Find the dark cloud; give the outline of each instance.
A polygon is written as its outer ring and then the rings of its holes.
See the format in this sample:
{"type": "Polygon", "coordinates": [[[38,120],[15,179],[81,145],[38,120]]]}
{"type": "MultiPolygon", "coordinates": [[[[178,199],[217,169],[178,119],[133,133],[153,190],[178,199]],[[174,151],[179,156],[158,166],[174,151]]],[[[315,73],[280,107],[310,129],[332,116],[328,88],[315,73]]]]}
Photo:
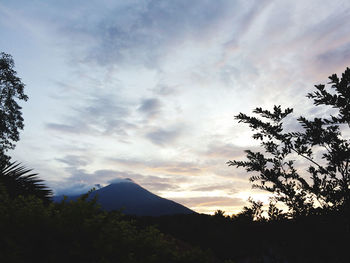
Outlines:
{"type": "Polygon", "coordinates": [[[158,128],[156,128],[151,131],[147,133],[146,133],[145,137],[149,139],[154,144],[162,146],[174,143],[180,136],[182,133],[182,129],[180,128],[166,129],[158,128]]]}
{"type": "Polygon", "coordinates": [[[144,99],[138,109],[138,111],[139,111],[144,114],[148,116],[146,117],[154,117],[160,112],[161,106],[159,99],[155,98],[151,98],[149,99],[144,99]]]}

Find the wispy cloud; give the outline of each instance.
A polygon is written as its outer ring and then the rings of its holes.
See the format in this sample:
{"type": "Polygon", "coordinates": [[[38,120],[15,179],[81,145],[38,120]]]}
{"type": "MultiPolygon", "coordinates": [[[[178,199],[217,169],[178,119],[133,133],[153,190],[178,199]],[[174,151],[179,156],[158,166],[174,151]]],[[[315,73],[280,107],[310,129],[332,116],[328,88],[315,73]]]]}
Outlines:
{"type": "Polygon", "coordinates": [[[181,181],[184,181],[184,178],[179,175],[195,175],[201,172],[201,167],[199,163],[183,162],[164,160],[158,159],[154,159],[151,161],[145,160],[129,159],[111,158],[110,161],[115,164],[122,165],[124,168],[129,167],[133,167],[154,172],[166,174],[176,174],[181,181]]]}
{"type": "Polygon", "coordinates": [[[237,198],[226,197],[220,196],[215,196],[213,197],[203,197],[183,198],[172,198],[176,201],[180,203],[184,203],[191,207],[199,207],[204,206],[202,207],[208,206],[215,207],[219,210],[222,206],[226,207],[233,206],[241,206],[245,204],[241,199],[237,198]]]}
{"type": "Polygon", "coordinates": [[[350,56],[350,40],[349,38],[349,42],[345,44],[335,48],[331,50],[329,50],[317,56],[317,61],[320,65],[332,65],[332,67],[342,69],[348,66],[349,66],[350,56]]]}
{"type": "Polygon", "coordinates": [[[62,123],[48,123],[47,128],[61,132],[75,133],[80,134],[94,134],[111,135],[115,134],[124,136],[128,134],[128,130],[136,128],[136,124],[129,122],[128,118],[131,114],[133,107],[120,100],[116,94],[118,89],[111,93],[107,93],[102,90],[95,90],[92,94],[88,95],[76,104],[70,106],[70,113],[65,116],[62,123]]]}
{"type": "Polygon", "coordinates": [[[161,60],[169,54],[174,47],[180,45],[189,38],[202,38],[210,32],[215,32],[215,28],[222,18],[223,14],[228,14],[228,9],[233,10],[233,4],[227,1],[206,2],[200,1],[164,1],[160,2],[151,0],[142,2],[128,2],[124,5],[117,5],[105,11],[105,15],[100,20],[93,24],[89,23],[84,24],[77,22],[74,27],[70,24],[62,28],[64,34],[73,38],[91,36],[96,39],[88,49],[86,56],[87,60],[97,61],[100,65],[109,65],[117,63],[142,63],[150,67],[159,66],[161,60]]]}

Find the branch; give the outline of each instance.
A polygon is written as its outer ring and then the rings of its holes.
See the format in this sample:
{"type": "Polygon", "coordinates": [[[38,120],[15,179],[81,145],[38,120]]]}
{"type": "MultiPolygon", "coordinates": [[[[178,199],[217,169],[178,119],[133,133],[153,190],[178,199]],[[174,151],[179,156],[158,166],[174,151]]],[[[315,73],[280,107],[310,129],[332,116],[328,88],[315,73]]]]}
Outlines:
{"type": "Polygon", "coordinates": [[[306,156],[303,154],[299,152],[293,148],[291,146],[291,150],[292,150],[298,154],[299,155],[311,162],[317,166],[322,170],[326,172],[328,174],[329,174],[327,170],[320,165],[312,159],[310,157],[306,156]]]}

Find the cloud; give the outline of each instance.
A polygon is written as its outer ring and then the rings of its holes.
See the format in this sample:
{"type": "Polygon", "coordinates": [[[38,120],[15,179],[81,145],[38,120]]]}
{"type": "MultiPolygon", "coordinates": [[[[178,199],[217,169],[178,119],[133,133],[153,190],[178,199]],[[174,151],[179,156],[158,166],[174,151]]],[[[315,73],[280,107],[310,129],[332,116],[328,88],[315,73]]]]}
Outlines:
{"type": "MultiPolygon", "coordinates": [[[[282,44],[274,48],[281,49],[279,52],[270,47],[270,51],[265,53],[268,57],[274,52],[276,57],[280,54],[290,54],[291,58],[288,61],[290,65],[294,64],[295,69],[295,73],[299,73],[300,77],[296,76],[292,79],[302,78],[306,80],[318,81],[324,79],[327,75],[339,70],[339,66],[343,67],[345,61],[339,60],[339,52],[347,56],[347,47],[350,40],[349,33],[350,23],[347,18],[350,10],[348,6],[339,7],[343,3],[328,3],[323,5],[311,6],[307,9],[294,6],[295,9],[286,32],[285,27],[279,27],[280,34],[284,32],[289,36],[281,39],[280,35],[276,35],[276,39],[282,44]],[[307,16],[310,11],[319,13],[316,18],[307,16]],[[334,61],[329,57],[334,54],[334,61]],[[294,30],[298,27],[298,31],[294,30]],[[339,63],[334,63],[336,61],[339,63]]],[[[303,86],[301,90],[306,90],[303,86]]]]}
{"type": "Polygon", "coordinates": [[[124,182],[129,183],[134,183],[134,181],[132,179],[128,178],[117,178],[113,179],[107,182],[110,184],[121,183],[126,183],[124,182]]]}
{"type": "Polygon", "coordinates": [[[136,129],[136,124],[131,122],[128,120],[133,110],[133,105],[123,101],[117,96],[118,89],[109,92],[104,90],[96,89],[96,88],[89,94],[82,94],[81,100],[77,103],[69,105],[70,109],[70,114],[63,115],[63,123],[47,123],[46,126],[48,129],[55,130],[59,132],[78,134],[103,135],[113,135],[128,136],[128,130],[136,129]]]}
{"type": "Polygon", "coordinates": [[[224,190],[229,193],[232,194],[236,192],[236,191],[234,188],[234,183],[227,183],[225,184],[212,184],[198,187],[191,189],[191,191],[200,192],[209,192],[217,190],[224,190]]]}
{"type": "Polygon", "coordinates": [[[176,95],[178,92],[177,86],[170,86],[166,84],[162,83],[158,83],[153,90],[154,93],[158,95],[163,96],[176,95]]]}
{"type": "Polygon", "coordinates": [[[84,119],[84,122],[88,123],[91,128],[101,131],[104,134],[110,134],[127,135],[127,130],[131,128],[135,128],[135,124],[128,122],[127,119],[130,113],[128,106],[121,106],[120,101],[115,99],[116,97],[112,94],[108,94],[106,95],[94,98],[87,104],[88,106],[75,109],[77,110],[78,116],[84,119]]]}
{"type": "MultiPolygon", "coordinates": [[[[255,1],[250,5],[248,5],[248,8],[243,8],[243,12],[237,15],[236,27],[234,31],[233,30],[233,35],[232,39],[231,39],[225,43],[225,46],[226,50],[230,51],[234,50],[238,47],[239,43],[238,43],[241,38],[247,33],[255,21],[258,16],[266,10],[264,10],[272,1],[268,0],[264,0],[262,1],[255,1]]],[[[244,4],[243,7],[245,7],[244,4]]]]}
{"type": "Polygon", "coordinates": [[[219,158],[232,159],[242,157],[240,156],[245,155],[244,151],[247,149],[244,147],[239,146],[229,143],[223,143],[216,140],[211,142],[210,143],[207,147],[207,151],[203,154],[208,157],[213,158],[219,158]]]}
{"type": "Polygon", "coordinates": [[[328,50],[325,52],[317,56],[317,61],[320,66],[321,66],[328,65],[326,66],[332,65],[332,67],[338,67],[342,69],[343,70],[347,66],[349,66],[350,56],[350,42],[347,43],[334,49],[328,50]]]}
{"type": "Polygon", "coordinates": [[[149,98],[151,99],[146,99],[142,100],[141,104],[137,110],[144,114],[148,117],[151,118],[156,116],[160,112],[161,106],[159,99],[155,98],[149,98]]]}
{"type": "Polygon", "coordinates": [[[48,128],[50,130],[56,131],[61,133],[76,134],[84,133],[89,130],[88,129],[76,124],[75,125],[58,123],[46,123],[46,128],[48,128]]]}
{"type": "Polygon", "coordinates": [[[181,174],[190,174],[194,175],[200,173],[202,170],[198,167],[188,167],[178,166],[174,165],[174,167],[170,167],[165,169],[165,171],[172,173],[181,174]]]}
{"type": "Polygon", "coordinates": [[[202,170],[200,163],[182,161],[184,162],[156,159],[151,160],[153,161],[146,160],[130,159],[112,158],[108,159],[115,164],[121,165],[125,167],[133,167],[134,169],[139,168],[137,169],[148,170],[154,172],[166,174],[176,174],[180,181],[184,181],[186,178],[180,175],[194,175],[199,174],[202,170]]]}
{"type": "Polygon", "coordinates": [[[173,191],[180,190],[179,186],[175,183],[178,178],[176,178],[173,183],[171,179],[148,175],[144,175],[136,173],[126,171],[110,170],[98,170],[91,173],[88,172],[84,169],[78,169],[71,167],[65,170],[69,173],[69,177],[59,182],[52,182],[51,184],[56,194],[57,195],[64,194],[68,195],[84,193],[91,189],[97,185],[105,186],[112,183],[117,183],[127,181],[135,182],[146,189],[157,194],[159,192],[172,190],[173,191]]]}
{"type": "MultiPolygon", "coordinates": [[[[93,171],[88,171],[88,165],[92,163],[89,157],[82,155],[67,155],[55,160],[66,165],[64,168],[66,177],[58,182],[52,182],[51,184],[57,195],[58,194],[78,194],[86,192],[98,184],[105,185],[126,180],[130,180],[144,187],[148,190],[158,193],[162,191],[173,190],[179,190],[178,182],[185,182],[186,178],[182,176],[171,177],[157,176],[149,174],[144,174],[133,172],[127,170],[111,169],[100,169],[93,171]]],[[[131,162],[128,162],[128,166],[126,168],[130,169],[133,166],[131,162]]]]}
{"type": "Polygon", "coordinates": [[[63,158],[56,158],[56,160],[65,164],[69,166],[75,166],[79,167],[88,165],[91,162],[86,157],[74,155],[67,155],[63,158]]]}
{"type": "Polygon", "coordinates": [[[199,196],[201,197],[183,198],[172,198],[172,201],[173,200],[180,203],[185,204],[189,207],[202,207],[209,206],[213,207],[230,206],[241,206],[245,204],[240,198],[235,198],[220,196],[199,196]]]}
{"type": "Polygon", "coordinates": [[[69,176],[59,182],[52,182],[51,184],[57,196],[58,195],[63,194],[68,195],[83,194],[97,185],[105,185],[114,179],[118,178],[122,178],[123,173],[113,170],[97,170],[93,172],[90,172],[85,169],[76,167],[73,162],[72,164],[65,168],[65,172],[69,176]]]}
{"type": "Polygon", "coordinates": [[[177,127],[175,128],[164,129],[162,128],[155,128],[148,132],[145,136],[148,139],[153,143],[160,146],[163,146],[175,143],[175,141],[179,138],[182,133],[182,129],[177,127]]]}
{"type": "Polygon", "coordinates": [[[182,189],[178,186],[173,184],[158,182],[148,182],[146,181],[142,183],[142,186],[146,188],[148,190],[157,192],[168,191],[179,191],[182,189]]]}
{"type": "MultiPolygon", "coordinates": [[[[343,35],[349,31],[348,26],[350,22],[348,20],[348,16],[350,9],[348,6],[340,10],[333,5],[328,12],[321,13],[319,18],[316,22],[312,23],[308,23],[308,25],[303,33],[299,35],[300,39],[305,39],[321,45],[316,47],[316,50],[318,50],[330,47],[334,47],[334,45],[339,45],[339,41],[348,39],[349,38],[343,35]]],[[[323,8],[327,8],[326,4],[323,8]]]]}
{"type": "Polygon", "coordinates": [[[81,56],[81,51],[85,56],[85,61],[96,62],[101,66],[118,65],[142,64],[152,68],[159,66],[162,60],[170,55],[172,51],[190,39],[204,41],[217,32],[219,26],[223,23],[225,18],[239,14],[240,6],[245,5],[238,1],[231,1],[219,0],[214,2],[197,0],[189,2],[185,0],[173,1],[168,0],[160,2],[155,0],[149,0],[141,2],[126,2],[113,4],[104,9],[100,6],[95,7],[96,3],[90,4],[85,8],[77,8],[80,12],[84,12],[85,16],[92,16],[90,20],[76,18],[72,15],[59,26],[60,33],[69,41],[73,40],[83,44],[83,47],[75,48],[81,56]],[[98,12],[104,16],[96,16],[96,9],[103,9],[98,12]]]}
{"type": "Polygon", "coordinates": [[[56,196],[63,195],[78,195],[86,193],[93,188],[93,187],[84,183],[77,183],[73,182],[73,183],[62,185],[57,185],[53,184],[54,189],[55,193],[56,196]]]}

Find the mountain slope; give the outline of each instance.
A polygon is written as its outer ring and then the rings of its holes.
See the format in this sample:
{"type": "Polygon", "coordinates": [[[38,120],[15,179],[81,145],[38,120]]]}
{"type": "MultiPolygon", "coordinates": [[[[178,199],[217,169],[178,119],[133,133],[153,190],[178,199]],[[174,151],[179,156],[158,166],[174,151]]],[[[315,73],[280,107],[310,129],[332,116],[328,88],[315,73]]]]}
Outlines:
{"type": "MultiPolygon", "coordinates": [[[[173,201],[162,198],[152,193],[130,180],[125,179],[107,186],[99,189],[91,193],[91,197],[97,195],[98,201],[102,208],[108,211],[122,209],[123,213],[131,215],[146,216],[155,216],[179,214],[190,214],[195,212],[173,201]]],[[[61,201],[64,196],[55,196],[53,201],[61,201]]],[[[68,200],[75,200],[80,196],[68,196],[68,200]]]]}

